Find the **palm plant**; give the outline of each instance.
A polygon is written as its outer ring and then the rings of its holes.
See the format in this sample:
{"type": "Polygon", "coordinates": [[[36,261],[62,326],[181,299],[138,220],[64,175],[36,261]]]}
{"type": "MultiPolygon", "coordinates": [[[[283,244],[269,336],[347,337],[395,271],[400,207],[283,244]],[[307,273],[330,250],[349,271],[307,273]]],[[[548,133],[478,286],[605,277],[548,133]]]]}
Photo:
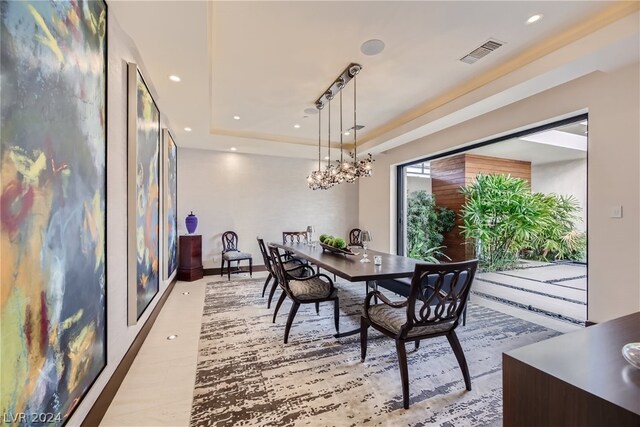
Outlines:
{"type": "Polygon", "coordinates": [[[577,202],[572,196],[559,196],[552,194],[532,193],[527,180],[502,175],[478,175],[474,182],[460,189],[467,199],[460,212],[463,220],[462,232],[466,238],[471,239],[476,243],[478,256],[484,270],[501,270],[516,267],[521,254],[527,253],[529,257],[542,260],[582,259],[586,243],[585,234],[576,230],[575,225],[578,219],[577,213],[579,209],[577,202]]]}

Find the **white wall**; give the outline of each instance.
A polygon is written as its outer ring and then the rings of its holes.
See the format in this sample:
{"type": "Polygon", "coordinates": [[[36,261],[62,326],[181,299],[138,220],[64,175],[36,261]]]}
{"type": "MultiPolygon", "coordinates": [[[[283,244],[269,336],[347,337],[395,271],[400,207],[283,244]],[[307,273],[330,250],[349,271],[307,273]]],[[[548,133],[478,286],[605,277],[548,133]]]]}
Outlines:
{"type": "MultiPolygon", "coordinates": [[[[80,425],[142,327],[171,281],[160,281],[160,289],[135,326],[127,326],[127,142],[127,62],[138,63],[144,75],[148,85],[153,86],[148,78],[135,47],[119,26],[114,16],[110,13],[108,24],[108,92],[107,131],[107,323],[107,365],[85,397],[70,420],[68,425],[73,426],[80,425]]],[[[166,263],[162,232],[163,226],[161,230],[160,260],[162,264],[166,263]]],[[[161,117],[161,126],[165,127],[165,117],[161,117]]],[[[150,89],[158,102],[152,87],[150,89]]]]}
{"type": "Polygon", "coordinates": [[[347,237],[348,231],[358,225],[358,192],[356,184],[342,184],[331,189],[311,191],[307,186],[306,177],[317,165],[317,161],[279,157],[252,155],[238,153],[178,148],[178,234],[186,234],[184,219],[192,210],[199,220],[196,233],[203,236],[203,264],[205,268],[220,267],[222,245],[221,234],[229,229],[239,234],[239,249],[253,253],[254,265],[264,265],[255,236],[259,236],[268,241],[281,241],[283,231],[304,231],[309,224],[316,228],[316,239],[322,232],[347,237]]]}
{"type": "Polygon", "coordinates": [[[360,225],[373,231],[377,237],[371,246],[380,250],[394,250],[395,175],[395,164],[444,151],[476,141],[489,139],[496,135],[586,110],[589,112],[589,195],[588,254],[589,293],[588,320],[599,322],[640,310],[640,282],[639,278],[640,242],[640,78],[640,66],[636,64],[611,72],[596,72],[436,133],[376,156],[374,177],[360,181],[360,225]],[[620,219],[609,218],[612,205],[623,205],[624,217],[620,219]]]}
{"type": "Polygon", "coordinates": [[[406,193],[408,197],[412,192],[423,190],[428,192],[426,193],[431,193],[432,189],[432,183],[431,178],[425,178],[413,176],[406,176],[406,193]]]}
{"type": "Polygon", "coordinates": [[[533,192],[547,193],[555,193],[559,195],[570,195],[574,196],[578,203],[581,210],[579,214],[581,221],[576,224],[576,228],[582,231],[586,230],[587,218],[587,159],[574,160],[548,163],[542,164],[532,164],[531,173],[531,188],[533,192]]]}

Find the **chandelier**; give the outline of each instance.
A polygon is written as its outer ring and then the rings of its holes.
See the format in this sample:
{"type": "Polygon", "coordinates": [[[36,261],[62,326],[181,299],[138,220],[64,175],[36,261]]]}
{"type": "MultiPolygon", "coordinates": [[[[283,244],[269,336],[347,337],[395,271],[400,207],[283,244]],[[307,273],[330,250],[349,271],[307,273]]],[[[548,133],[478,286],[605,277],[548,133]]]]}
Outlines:
{"type": "Polygon", "coordinates": [[[372,175],[372,156],[369,152],[364,158],[358,159],[357,146],[357,131],[359,127],[357,123],[357,92],[356,77],[363,67],[359,64],[351,63],[332,84],[315,103],[318,113],[318,169],[312,172],[307,178],[309,188],[314,190],[321,189],[328,189],[343,182],[352,183],[361,177],[368,177],[372,175]],[[344,159],[343,138],[344,134],[343,127],[343,112],[342,91],[351,80],[353,80],[354,95],[353,108],[353,127],[349,130],[353,129],[353,152],[349,151],[350,160],[344,159]],[[331,102],[339,93],[340,113],[340,159],[331,163],[331,102]],[[322,170],[321,161],[321,132],[322,126],[321,115],[326,104],[328,112],[327,159],[326,167],[322,170]]]}

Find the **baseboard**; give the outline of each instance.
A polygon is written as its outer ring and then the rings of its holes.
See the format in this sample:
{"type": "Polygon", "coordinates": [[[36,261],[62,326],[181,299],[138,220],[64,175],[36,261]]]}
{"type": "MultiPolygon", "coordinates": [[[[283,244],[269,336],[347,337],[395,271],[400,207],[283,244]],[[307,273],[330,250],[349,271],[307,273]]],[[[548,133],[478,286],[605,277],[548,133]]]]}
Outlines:
{"type": "Polygon", "coordinates": [[[98,397],[82,423],[83,426],[98,426],[106,413],[133,362],[150,331],[166,301],[173,290],[178,279],[174,278],[158,302],[148,319],[139,332],[98,397]]]}
{"type": "MultiPolygon", "coordinates": [[[[222,270],[218,267],[214,268],[205,268],[204,271],[204,275],[207,276],[216,275],[220,275],[222,270]]],[[[260,272],[267,271],[266,267],[263,265],[254,265],[252,269],[254,273],[255,272],[260,272]]],[[[244,272],[249,272],[248,267],[242,265],[241,270],[244,272]]],[[[225,268],[224,274],[226,274],[226,270],[225,268]]]]}

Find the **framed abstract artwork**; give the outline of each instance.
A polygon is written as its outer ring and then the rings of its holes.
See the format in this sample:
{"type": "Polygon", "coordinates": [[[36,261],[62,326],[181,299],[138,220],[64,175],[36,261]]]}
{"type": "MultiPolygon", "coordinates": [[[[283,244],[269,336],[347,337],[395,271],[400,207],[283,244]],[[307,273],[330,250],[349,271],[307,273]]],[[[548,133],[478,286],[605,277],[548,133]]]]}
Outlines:
{"type": "Polygon", "coordinates": [[[172,274],[176,271],[178,262],[177,213],[177,147],[168,129],[164,129],[163,133],[164,161],[163,184],[164,182],[164,207],[166,224],[165,228],[166,254],[166,279],[170,278],[172,274]]]}
{"type": "Polygon", "coordinates": [[[160,275],[159,246],[160,162],[160,113],[144,80],[135,63],[128,63],[128,223],[128,325],[134,325],[158,292],[160,275]]]}
{"type": "Polygon", "coordinates": [[[75,2],[3,1],[0,5],[0,39],[2,58],[0,63],[1,121],[0,141],[1,275],[0,290],[0,412],[5,423],[25,425],[65,425],[106,365],[107,327],[106,314],[106,189],[107,45],[107,7],[105,1],[79,1],[75,2]]]}

